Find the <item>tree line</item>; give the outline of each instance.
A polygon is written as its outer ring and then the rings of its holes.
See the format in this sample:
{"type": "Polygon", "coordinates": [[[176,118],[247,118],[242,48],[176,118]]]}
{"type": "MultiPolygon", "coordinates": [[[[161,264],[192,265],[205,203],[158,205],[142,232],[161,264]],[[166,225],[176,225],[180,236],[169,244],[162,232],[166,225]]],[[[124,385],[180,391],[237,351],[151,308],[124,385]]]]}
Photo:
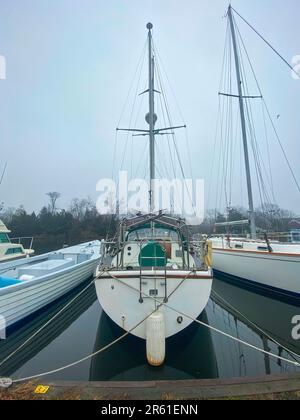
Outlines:
{"type": "MultiPolygon", "coordinates": [[[[22,205],[18,208],[4,208],[0,209],[0,217],[12,232],[12,237],[35,237],[34,246],[37,252],[45,252],[60,248],[65,245],[72,245],[97,239],[101,239],[114,236],[117,229],[118,219],[118,215],[102,215],[98,213],[94,202],[90,199],[73,199],[67,209],[60,209],[58,205],[60,197],[59,192],[51,192],[47,194],[49,202],[38,212],[34,212],[28,213],[22,205]]],[[[274,204],[267,212],[262,209],[256,209],[256,221],[258,230],[270,232],[287,232],[289,228],[289,223],[292,218],[295,218],[295,214],[289,211],[282,209],[274,204]]],[[[226,228],[220,228],[216,231],[215,224],[218,223],[235,221],[248,219],[248,213],[246,209],[239,207],[234,207],[227,210],[226,214],[215,210],[208,211],[202,225],[193,229],[196,232],[208,234],[219,233],[226,233],[226,228]]],[[[231,233],[248,233],[248,226],[236,228],[238,230],[231,233]]]]}
{"type": "MultiPolygon", "coordinates": [[[[278,233],[288,232],[291,220],[297,217],[292,211],[286,210],[281,208],[277,205],[272,204],[267,207],[260,207],[255,210],[255,215],[256,225],[258,232],[274,232],[278,233]]],[[[226,233],[226,228],[222,227],[216,228],[216,223],[220,223],[240,221],[249,219],[249,214],[246,208],[240,207],[233,207],[223,213],[216,210],[211,210],[207,211],[206,216],[203,223],[199,229],[201,233],[206,233],[210,234],[217,233],[226,233]]],[[[231,233],[250,233],[250,226],[246,226],[242,227],[231,227],[231,233]]]]}
{"type": "Polygon", "coordinates": [[[57,249],[67,245],[72,245],[113,236],[115,234],[118,222],[116,215],[100,215],[97,211],[95,203],[90,199],[73,199],[67,209],[60,209],[57,204],[61,194],[55,192],[47,193],[49,200],[49,204],[45,206],[38,212],[34,212],[28,213],[22,205],[18,208],[3,208],[0,214],[0,218],[12,232],[11,237],[34,237],[34,247],[37,252],[45,252],[57,249]]]}

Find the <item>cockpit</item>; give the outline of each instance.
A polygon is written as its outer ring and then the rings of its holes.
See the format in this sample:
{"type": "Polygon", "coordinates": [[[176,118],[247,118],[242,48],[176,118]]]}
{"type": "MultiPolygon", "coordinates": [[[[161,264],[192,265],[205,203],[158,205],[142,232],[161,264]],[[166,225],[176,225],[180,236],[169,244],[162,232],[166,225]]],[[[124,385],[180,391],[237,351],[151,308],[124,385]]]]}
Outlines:
{"type": "Polygon", "coordinates": [[[126,241],[142,241],[146,239],[169,241],[171,242],[174,241],[179,241],[179,236],[177,232],[171,229],[168,229],[159,227],[156,227],[152,228],[141,228],[127,233],[126,237],[126,241]]]}
{"type": "Polygon", "coordinates": [[[136,269],[142,267],[146,268],[163,266],[175,269],[183,268],[185,266],[189,265],[189,255],[187,243],[185,238],[178,229],[164,225],[160,223],[153,223],[129,228],[124,235],[124,241],[121,248],[115,257],[113,263],[114,266],[129,270],[136,269]]]}

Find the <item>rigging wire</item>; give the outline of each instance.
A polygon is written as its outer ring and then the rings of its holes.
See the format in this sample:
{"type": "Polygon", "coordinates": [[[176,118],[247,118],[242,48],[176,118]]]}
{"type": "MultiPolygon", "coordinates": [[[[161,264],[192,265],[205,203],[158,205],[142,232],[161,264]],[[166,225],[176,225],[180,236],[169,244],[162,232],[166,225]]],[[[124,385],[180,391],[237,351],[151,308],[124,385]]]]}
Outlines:
{"type": "MultiPolygon", "coordinates": [[[[175,163],[175,159],[178,162],[186,185],[186,181],[185,176],[180,158],[174,133],[170,134],[172,135],[167,134],[167,139],[170,159],[174,177],[174,179],[177,179],[175,163]],[[172,138],[174,146],[174,156],[173,158],[172,153],[170,141],[170,137],[172,138]]],[[[157,61],[156,64],[158,81],[160,90],[161,92],[160,101],[164,123],[166,126],[168,121],[169,126],[173,125],[171,119],[164,87],[161,71],[157,61]]],[[[180,198],[181,193],[179,190],[179,186],[175,182],[175,188],[177,193],[180,198]]],[[[191,198],[189,189],[187,188],[188,195],[191,203],[194,209],[192,198],[191,198]]]]}
{"type": "Polygon", "coordinates": [[[300,78],[300,74],[296,71],[284,57],[272,46],[270,42],[265,39],[252,25],[242,16],[231,6],[231,8],[247,25],[264,41],[277,55],[290,69],[291,70],[300,78]]]}
{"type": "MultiPolygon", "coordinates": [[[[219,131],[219,124],[221,124],[222,113],[221,112],[221,97],[219,94],[218,107],[216,125],[214,140],[213,153],[213,158],[210,170],[209,182],[208,199],[207,201],[208,205],[208,209],[209,211],[211,197],[211,193],[213,186],[213,175],[217,153],[216,154],[217,148],[217,143],[219,131]]],[[[219,92],[221,92],[223,87],[223,83],[224,75],[226,67],[225,65],[228,48],[227,46],[228,42],[229,32],[229,22],[227,21],[226,33],[224,46],[223,50],[222,65],[222,69],[220,77],[219,88],[219,92]]],[[[219,183],[220,169],[220,158],[219,160],[218,171],[216,189],[217,189],[215,207],[215,220],[216,218],[216,212],[219,189],[220,181],[219,183]]]]}
{"type": "MultiPolygon", "coordinates": [[[[296,176],[275,126],[261,89],[246,47],[238,27],[234,18],[234,22],[238,36],[238,47],[241,60],[241,72],[243,76],[245,93],[249,98],[245,98],[245,104],[247,124],[247,130],[254,158],[256,176],[258,183],[258,187],[262,210],[267,213],[270,214],[276,203],[270,153],[270,148],[266,118],[266,111],[276,138],[297,188],[300,193],[300,187],[296,176]],[[268,167],[266,167],[260,148],[254,122],[254,116],[250,102],[250,98],[249,89],[247,81],[242,49],[244,50],[261,97],[263,126],[268,160],[268,167]]],[[[236,149],[232,140],[232,133],[233,125],[228,121],[232,114],[232,97],[228,96],[219,104],[220,119],[218,113],[217,126],[220,120],[220,154],[218,176],[219,180],[221,167],[223,176],[217,186],[217,201],[219,199],[219,209],[221,206],[223,193],[228,210],[232,201],[232,185],[234,177],[234,154],[236,149]],[[223,192],[219,193],[219,185],[223,192]]],[[[227,27],[223,57],[223,65],[220,86],[220,93],[224,88],[224,92],[232,94],[231,74],[232,70],[231,65],[231,44],[229,37],[228,22],[227,27]]],[[[242,166],[240,166],[240,176],[242,172],[242,166]]]]}
{"type": "MultiPolygon", "coordinates": [[[[147,40],[146,40],[141,54],[139,58],[138,63],[135,70],[134,75],[127,94],[126,99],[123,106],[120,117],[118,121],[117,127],[119,126],[123,118],[129,99],[131,93],[137,76],[139,73],[137,88],[135,94],[131,112],[130,119],[130,123],[131,125],[137,95],[137,91],[139,87],[142,72],[144,65],[145,58],[146,54],[147,40]]],[[[111,179],[115,179],[116,173],[115,175],[116,168],[117,154],[118,132],[116,129],[114,141],[112,173],[111,179]]],[[[122,162],[120,167],[122,170],[129,138],[129,134],[128,132],[126,139],[123,154],[122,162]]],[[[114,216],[111,214],[110,220],[107,226],[106,233],[106,237],[108,237],[112,226],[114,216]]],[[[117,190],[119,187],[119,178],[117,181],[117,190]]],[[[115,203],[115,205],[119,207],[120,203],[115,203]]]]}
{"type": "MultiPolygon", "coordinates": [[[[176,178],[176,174],[175,163],[172,154],[170,142],[170,137],[168,133],[166,133],[165,136],[167,141],[165,142],[160,142],[161,145],[162,143],[162,148],[165,152],[165,143],[167,143],[168,149],[167,153],[163,153],[164,158],[162,159],[162,163],[165,167],[165,169],[166,177],[171,179],[171,174],[168,169],[167,166],[167,161],[166,157],[168,156],[169,157],[169,161],[168,163],[170,166],[171,171],[173,171],[173,177],[176,178]]],[[[162,117],[162,121],[163,121],[165,128],[167,125],[167,121],[165,113],[165,111],[162,99],[161,93],[159,93],[158,110],[158,111],[162,117]]],[[[161,92],[162,88],[160,81],[160,77],[159,70],[160,69],[156,68],[155,76],[156,84],[161,92]]],[[[155,142],[158,148],[158,144],[155,138],[155,142]]]]}
{"type": "MultiPolygon", "coordinates": [[[[276,128],[272,117],[267,104],[264,98],[264,96],[257,77],[251,60],[242,37],[240,36],[244,51],[245,51],[250,67],[256,82],[257,87],[262,98],[263,103],[274,132],[277,140],[285,159],[294,181],[299,192],[300,192],[300,185],[290,162],[286,152],[284,148],[278,132],[276,128]]],[[[237,26],[238,31],[239,33],[239,30],[237,26]]]]}
{"type": "MultiPolygon", "coordinates": [[[[251,105],[250,104],[250,99],[246,99],[246,105],[249,123],[250,136],[252,143],[252,148],[254,156],[258,181],[259,185],[261,200],[261,205],[263,210],[266,204],[271,208],[271,201],[264,179],[262,168],[264,169],[271,193],[274,192],[274,187],[273,182],[272,173],[269,180],[269,174],[264,164],[259,147],[256,134],[253,114],[251,105]]],[[[245,82],[246,92],[247,95],[250,96],[250,92],[248,86],[243,58],[242,49],[241,44],[243,47],[248,57],[249,56],[242,38],[241,34],[237,25],[234,19],[236,29],[238,36],[237,38],[238,42],[238,46],[240,54],[243,76],[245,82]]],[[[269,148],[267,147],[268,160],[270,164],[270,157],[269,148]]],[[[269,169],[271,172],[271,166],[269,163],[269,169]]],[[[261,93],[261,99],[263,96],[261,93]]],[[[273,203],[277,201],[275,200],[273,203]]],[[[265,132],[266,135],[266,129],[265,132]]]]}
{"type": "MultiPolygon", "coordinates": [[[[133,116],[136,104],[138,97],[138,92],[140,89],[140,87],[141,77],[144,65],[146,53],[144,55],[141,67],[140,66],[140,71],[137,86],[135,92],[133,103],[130,115],[129,125],[129,129],[131,129],[132,128],[133,116]]],[[[123,155],[121,165],[121,169],[123,169],[124,162],[125,160],[127,147],[129,139],[130,133],[128,130],[126,137],[126,140],[123,155]]]]}
{"type": "Polygon", "coordinates": [[[0,185],[2,184],[6,171],[8,163],[6,162],[4,166],[4,168],[1,175],[0,181],[0,185]]]}
{"type": "Polygon", "coordinates": [[[210,179],[209,186],[207,204],[207,208],[209,211],[210,207],[210,203],[212,190],[213,183],[212,181],[215,163],[215,159],[217,146],[218,132],[218,125],[220,117],[220,99],[219,97],[219,102],[217,116],[216,128],[214,138],[213,155],[213,159],[212,164],[210,170],[209,181],[210,179]]]}
{"type": "MultiPolygon", "coordinates": [[[[161,162],[161,165],[164,170],[165,178],[170,178],[167,166],[164,159],[164,153],[161,153],[160,147],[159,143],[158,143],[155,138],[156,150],[157,154],[161,162]]],[[[160,174],[161,179],[163,179],[160,172],[159,176],[160,174]]]]}
{"type": "MultiPolygon", "coordinates": [[[[162,59],[158,51],[155,48],[155,52],[158,59],[159,63],[166,78],[167,82],[172,94],[179,113],[181,119],[185,126],[186,125],[187,125],[181,108],[177,97],[174,89],[169,78],[162,59]]],[[[188,129],[186,126],[185,131],[185,139],[187,147],[188,160],[189,162],[191,174],[191,178],[194,179],[194,174],[191,156],[190,143],[190,141],[188,133],[188,129]]]]}
{"type": "MultiPolygon", "coordinates": [[[[263,167],[263,161],[261,158],[256,133],[252,108],[250,99],[246,98],[245,101],[246,114],[248,122],[248,126],[247,127],[251,144],[253,154],[254,158],[255,167],[258,184],[259,192],[261,203],[262,208],[265,208],[265,203],[271,203],[265,183],[262,169],[263,167]]],[[[236,31],[238,35],[237,37],[237,41],[240,58],[242,78],[244,82],[243,87],[246,95],[250,98],[250,91],[248,85],[242,51],[241,44],[241,40],[242,38],[236,23],[235,19],[233,18],[236,31]]]]}
{"type": "MultiPolygon", "coordinates": [[[[278,132],[276,128],[272,117],[265,99],[261,88],[257,77],[251,60],[243,39],[240,34],[240,38],[250,66],[253,75],[255,79],[256,84],[263,102],[264,106],[271,124],[277,140],[287,164],[292,176],[298,190],[300,193],[300,185],[298,181],[295,173],[290,162],[286,152],[284,148],[278,132]]],[[[238,26],[237,28],[238,32],[239,32],[238,26]]]]}
{"type": "Polygon", "coordinates": [[[269,173],[271,184],[271,189],[272,199],[275,205],[277,202],[275,195],[274,187],[274,183],[272,169],[271,160],[270,147],[270,143],[268,133],[266,118],[265,110],[263,104],[263,102],[261,102],[263,118],[263,122],[264,126],[265,137],[267,152],[268,159],[269,173]]]}
{"type": "MultiPolygon", "coordinates": [[[[174,179],[176,179],[176,172],[175,161],[173,157],[171,148],[170,139],[170,135],[166,134],[168,146],[168,148],[171,166],[173,173],[174,179]]],[[[167,127],[167,120],[166,111],[163,102],[162,95],[160,94],[159,96],[161,111],[165,127],[166,125],[167,127]]],[[[161,80],[161,76],[160,71],[158,66],[156,74],[158,86],[161,92],[163,88],[161,80]]]]}
{"type": "Polygon", "coordinates": [[[136,178],[139,172],[140,168],[147,165],[147,164],[148,159],[146,151],[148,147],[148,145],[145,141],[144,147],[141,154],[139,161],[138,159],[138,164],[135,171],[133,178],[136,178]],[[145,161],[146,159],[146,163],[145,161]]]}
{"type": "MultiPolygon", "coordinates": [[[[187,182],[186,176],[184,171],[182,162],[180,156],[175,133],[172,133],[171,135],[173,143],[181,174],[182,175],[187,194],[194,211],[194,215],[196,215],[196,210],[194,202],[191,196],[191,193],[188,187],[187,182]]],[[[162,78],[160,77],[160,81],[162,89],[161,88],[162,97],[163,99],[167,117],[170,124],[172,127],[172,121],[170,113],[170,111],[168,103],[162,78]]],[[[157,60],[156,65],[156,66],[158,70],[158,74],[161,76],[161,74],[158,61],[157,60]]],[[[156,54],[156,47],[155,49],[155,56],[156,54]]]]}
{"type": "MultiPolygon", "coordinates": [[[[138,119],[139,119],[141,114],[142,106],[144,103],[145,96],[144,95],[140,95],[140,98],[139,105],[135,121],[133,125],[133,127],[136,127],[137,125],[138,119]]],[[[132,134],[131,149],[131,178],[132,180],[133,170],[133,153],[134,147],[133,145],[135,136],[133,135],[132,134]]],[[[143,91],[145,91],[147,83],[145,83],[145,87],[143,91]]]]}
{"type": "MultiPolygon", "coordinates": [[[[122,110],[117,124],[117,128],[119,126],[123,118],[129,99],[131,92],[132,92],[135,81],[140,68],[143,67],[143,63],[145,58],[147,44],[146,40],[141,54],[138,60],[138,63],[134,72],[134,75],[131,82],[129,89],[127,93],[125,101],[123,105],[122,110]]],[[[114,179],[114,173],[116,160],[117,140],[117,130],[116,133],[114,147],[113,163],[112,172],[112,179],[114,179]]]]}
{"type": "MultiPolygon", "coordinates": [[[[216,201],[216,208],[221,208],[223,195],[224,194],[226,209],[226,214],[227,214],[230,204],[228,189],[228,175],[229,160],[228,162],[229,155],[228,151],[231,137],[230,134],[230,123],[231,107],[230,96],[222,97],[221,118],[220,136],[221,136],[220,146],[219,169],[218,177],[220,186],[220,196],[218,190],[217,197],[217,201],[219,195],[219,205],[216,201]]],[[[231,59],[230,36],[230,28],[228,22],[227,26],[227,30],[225,46],[225,60],[223,60],[223,70],[222,68],[223,79],[221,76],[220,93],[224,91],[227,92],[232,93],[231,59]]]]}
{"type": "Polygon", "coordinates": [[[129,102],[129,98],[131,93],[138,73],[140,68],[143,67],[144,62],[146,53],[147,44],[147,40],[146,40],[141,54],[139,58],[137,66],[135,70],[134,75],[127,94],[126,99],[123,106],[119,120],[117,126],[118,127],[122,120],[128,103],[129,102]]]}
{"type": "Polygon", "coordinates": [[[292,175],[293,179],[295,183],[299,193],[300,193],[300,185],[293,169],[290,162],[286,152],[284,148],[278,132],[276,128],[273,120],[267,105],[264,99],[263,98],[263,102],[269,118],[273,129],[277,140],[283,154],[286,162],[292,175]]]}

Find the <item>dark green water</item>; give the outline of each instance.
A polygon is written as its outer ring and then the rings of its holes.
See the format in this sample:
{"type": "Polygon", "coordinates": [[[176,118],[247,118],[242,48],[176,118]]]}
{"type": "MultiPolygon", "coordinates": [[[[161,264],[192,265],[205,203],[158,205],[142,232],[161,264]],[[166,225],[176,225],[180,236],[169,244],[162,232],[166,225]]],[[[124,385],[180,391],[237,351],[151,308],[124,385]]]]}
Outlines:
{"type": "MultiPolygon", "coordinates": [[[[46,377],[53,380],[141,380],[162,379],[223,378],[245,376],[261,376],[267,374],[298,373],[299,369],[285,362],[264,355],[211,331],[205,327],[194,324],[179,335],[167,341],[167,355],[165,365],[159,368],[151,368],[145,361],[145,342],[130,336],[103,353],[79,365],[46,377]]],[[[55,369],[73,362],[103,347],[121,335],[122,331],[107,318],[96,299],[95,289],[92,287],[28,344],[0,367],[0,376],[9,376],[13,378],[21,378],[55,369]]],[[[300,355],[300,342],[293,340],[291,336],[292,326],[291,321],[294,315],[300,315],[300,308],[270,299],[220,281],[215,279],[212,297],[200,320],[243,340],[281,356],[293,359],[282,347],[263,337],[263,334],[245,320],[238,312],[242,313],[257,324],[283,345],[300,355]],[[223,297],[227,303],[221,302],[215,293],[223,297]],[[228,303],[235,308],[228,307],[228,303]]],[[[6,340],[0,341],[0,361],[17,348],[78,293],[78,289],[57,302],[11,333],[6,340]]]]}

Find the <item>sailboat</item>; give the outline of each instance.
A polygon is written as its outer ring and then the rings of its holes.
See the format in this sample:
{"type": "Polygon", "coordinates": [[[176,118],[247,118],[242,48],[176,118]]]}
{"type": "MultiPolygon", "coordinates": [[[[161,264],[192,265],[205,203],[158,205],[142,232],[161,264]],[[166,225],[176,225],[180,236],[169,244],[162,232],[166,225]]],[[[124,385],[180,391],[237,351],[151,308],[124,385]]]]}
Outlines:
{"type": "MultiPolygon", "coordinates": [[[[173,127],[158,129],[154,126],[158,118],[155,112],[154,93],[156,92],[154,84],[155,59],[152,36],[153,26],[150,22],[147,26],[148,34],[149,84],[147,92],[149,96],[149,110],[146,116],[146,121],[149,126],[149,130],[141,130],[142,135],[149,135],[150,190],[149,197],[149,213],[123,219],[120,224],[116,241],[102,242],[102,261],[98,270],[98,278],[95,282],[98,299],[104,311],[123,330],[139,338],[147,341],[147,361],[154,366],[161,365],[165,357],[165,339],[174,336],[189,326],[202,312],[208,303],[212,286],[212,272],[209,255],[209,247],[205,240],[197,244],[192,243],[188,226],[183,218],[168,214],[163,211],[155,211],[154,195],[155,171],[155,137],[162,132],[166,132],[181,127],[173,127]],[[187,313],[189,318],[180,314],[187,313]]],[[[135,129],[127,131],[140,131],[135,129]]]]}
{"type": "Polygon", "coordinates": [[[228,281],[243,285],[248,288],[258,291],[264,294],[275,296],[284,301],[300,302],[300,244],[274,242],[270,241],[266,235],[265,241],[257,239],[257,233],[250,162],[249,155],[248,128],[246,124],[246,101],[250,97],[246,96],[245,82],[242,76],[242,71],[235,23],[233,15],[233,9],[230,4],[227,14],[229,21],[232,45],[234,56],[238,93],[238,95],[222,94],[231,97],[238,98],[243,144],[249,208],[249,220],[245,221],[221,223],[229,228],[235,224],[250,224],[251,238],[233,237],[229,234],[225,236],[212,238],[213,248],[213,266],[215,275],[219,276],[228,281]]]}

